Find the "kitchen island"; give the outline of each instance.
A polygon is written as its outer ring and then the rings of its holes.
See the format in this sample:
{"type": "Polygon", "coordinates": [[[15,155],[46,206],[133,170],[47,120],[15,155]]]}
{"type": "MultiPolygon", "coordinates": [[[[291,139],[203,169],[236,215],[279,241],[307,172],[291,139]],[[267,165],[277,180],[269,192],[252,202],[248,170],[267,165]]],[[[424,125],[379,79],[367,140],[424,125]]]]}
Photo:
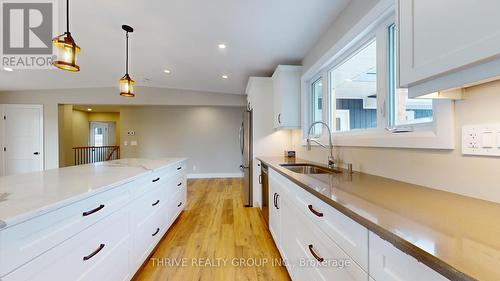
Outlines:
{"type": "Polygon", "coordinates": [[[164,159],[125,159],[57,169],[21,175],[0,178],[0,280],[28,280],[130,280],[186,205],[186,158],[166,158],[164,159]]]}

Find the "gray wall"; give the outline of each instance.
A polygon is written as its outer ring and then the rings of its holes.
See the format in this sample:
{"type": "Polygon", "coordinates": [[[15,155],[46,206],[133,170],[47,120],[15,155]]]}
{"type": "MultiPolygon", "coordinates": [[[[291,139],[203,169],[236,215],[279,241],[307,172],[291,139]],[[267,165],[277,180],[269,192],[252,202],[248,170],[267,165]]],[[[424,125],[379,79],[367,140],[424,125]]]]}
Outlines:
{"type": "Polygon", "coordinates": [[[232,175],[240,174],[239,166],[241,162],[241,156],[239,150],[238,132],[242,121],[243,107],[205,106],[138,106],[134,107],[122,107],[120,112],[121,120],[121,140],[122,157],[189,157],[188,174],[205,174],[232,175]],[[135,136],[128,136],[126,131],[135,131],[135,136]],[[132,140],[138,141],[138,146],[130,146],[132,140]],[[129,142],[128,146],[124,146],[124,141],[129,142]]]}
{"type": "Polygon", "coordinates": [[[58,105],[61,104],[128,105],[195,105],[218,106],[236,106],[238,107],[246,105],[246,96],[242,95],[224,94],[207,92],[160,88],[144,87],[136,87],[136,98],[124,98],[119,96],[117,87],[74,89],[45,90],[9,91],[0,91],[0,103],[11,104],[42,104],[44,112],[44,141],[45,169],[59,168],[59,154],[58,105]]]}

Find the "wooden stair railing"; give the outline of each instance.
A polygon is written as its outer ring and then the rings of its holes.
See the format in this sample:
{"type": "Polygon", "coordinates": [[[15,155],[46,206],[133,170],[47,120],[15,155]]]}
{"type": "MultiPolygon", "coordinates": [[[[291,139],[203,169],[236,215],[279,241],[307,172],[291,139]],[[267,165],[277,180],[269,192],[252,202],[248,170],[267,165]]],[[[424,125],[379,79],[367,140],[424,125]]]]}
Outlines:
{"type": "Polygon", "coordinates": [[[84,146],[82,147],[73,147],[74,157],[74,164],[79,165],[106,161],[115,160],[120,158],[120,146],[84,146]]]}

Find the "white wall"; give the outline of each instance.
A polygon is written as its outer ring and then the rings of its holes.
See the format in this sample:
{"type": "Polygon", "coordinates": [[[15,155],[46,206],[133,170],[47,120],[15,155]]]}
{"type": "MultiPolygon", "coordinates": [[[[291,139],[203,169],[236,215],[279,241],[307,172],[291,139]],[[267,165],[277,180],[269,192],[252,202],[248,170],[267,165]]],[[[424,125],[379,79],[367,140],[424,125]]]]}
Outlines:
{"type": "Polygon", "coordinates": [[[120,105],[198,105],[221,106],[245,106],[245,96],[183,90],[142,87],[136,87],[136,98],[126,98],[118,96],[118,89],[111,87],[109,88],[69,89],[61,90],[40,90],[0,92],[0,104],[4,103],[9,104],[42,104],[44,108],[45,169],[59,168],[58,121],[58,104],[97,104],[120,105]]]}
{"type": "MultiPolygon", "coordinates": [[[[447,191],[500,203],[500,174],[498,170],[500,159],[489,157],[474,157],[461,155],[460,143],[461,127],[468,124],[500,122],[500,111],[497,107],[500,103],[500,81],[472,87],[466,90],[466,98],[455,103],[455,135],[457,146],[456,150],[435,150],[347,147],[336,147],[335,152],[336,156],[341,160],[348,163],[353,163],[355,170],[447,191]]],[[[317,62],[335,43],[379,1],[373,0],[353,0],[322,38],[311,50],[303,60],[304,72],[309,71],[317,62]]],[[[297,152],[298,157],[318,162],[327,163],[328,151],[319,147],[314,147],[312,151],[307,151],[301,144],[302,130],[295,130],[292,134],[292,146],[297,152]]]]}
{"type": "Polygon", "coordinates": [[[194,175],[198,177],[211,177],[242,176],[239,167],[242,158],[240,153],[238,135],[243,115],[244,107],[200,106],[138,106],[136,107],[122,107],[120,113],[122,129],[121,134],[121,154],[122,158],[147,157],[188,157],[188,174],[194,175]],[[126,131],[135,131],[135,136],[128,136],[126,131]],[[130,146],[131,141],[137,141],[137,146],[130,146]],[[128,142],[128,146],[124,146],[124,141],[128,142]]]}

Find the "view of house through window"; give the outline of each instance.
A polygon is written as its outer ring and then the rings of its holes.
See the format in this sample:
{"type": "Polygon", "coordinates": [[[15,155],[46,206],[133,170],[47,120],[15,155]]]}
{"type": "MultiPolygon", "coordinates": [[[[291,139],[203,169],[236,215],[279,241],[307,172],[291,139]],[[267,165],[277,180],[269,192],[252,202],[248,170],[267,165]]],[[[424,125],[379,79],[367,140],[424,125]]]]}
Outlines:
{"type": "Polygon", "coordinates": [[[394,24],[389,27],[389,86],[389,122],[391,127],[401,125],[431,122],[433,121],[433,111],[432,109],[433,103],[431,99],[412,99],[408,98],[408,91],[404,88],[398,88],[396,80],[397,66],[396,57],[397,59],[397,47],[395,26],[394,24]]]}
{"type": "Polygon", "coordinates": [[[355,129],[360,129],[375,128],[377,125],[377,116],[376,112],[377,104],[377,84],[376,61],[376,41],[374,40],[362,48],[343,63],[329,71],[329,76],[331,87],[330,92],[331,112],[335,112],[335,118],[332,117],[331,124],[335,124],[336,131],[349,131],[355,129]]]}

